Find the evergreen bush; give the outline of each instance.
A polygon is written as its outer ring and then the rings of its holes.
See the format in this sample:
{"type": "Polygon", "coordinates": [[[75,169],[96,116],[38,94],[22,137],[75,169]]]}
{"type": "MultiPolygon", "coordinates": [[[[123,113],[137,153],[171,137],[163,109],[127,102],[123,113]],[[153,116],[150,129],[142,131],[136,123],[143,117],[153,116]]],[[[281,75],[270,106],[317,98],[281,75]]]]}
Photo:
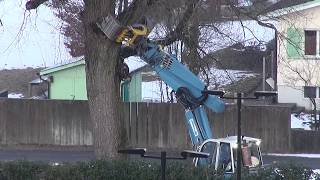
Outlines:
{"type": "MultiPolygon", "coordinates": [[[[95,160],[97,161],[57,164],[52,164],[41,162],[18,161],[0,162],[0,180],[148,180],[161,179],[160,165],[158,163],[141,161],[115,161],[95,160]]],[[[320,176],[316,174],[310,169],[302,166],[290,164],[277,164],[260,169],[255,173],[250,173],[243,168],[243,179],[250,180],[307,180],[311,179],[320,180],[320,176]]],[[[189,164],[183,163],[170,162],[167,164],[166,175],[166,180],[224,180],[223,172],[216,172],[212,167],[206,167],[196,168],[189,164]]],[[[230,177],[230,179],[236,179],[235,175],[230,177]]]]}

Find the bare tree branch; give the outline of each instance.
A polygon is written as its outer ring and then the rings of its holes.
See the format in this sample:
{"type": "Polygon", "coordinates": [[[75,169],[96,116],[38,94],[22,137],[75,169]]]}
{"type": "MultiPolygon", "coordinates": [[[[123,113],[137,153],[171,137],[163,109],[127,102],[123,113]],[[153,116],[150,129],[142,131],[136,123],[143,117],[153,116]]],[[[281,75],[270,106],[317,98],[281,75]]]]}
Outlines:
{"type": "Polygon", "coordinates": [[[179,39],[180,39],[183,34],[183,30],[188,23],[188,22],[192,16],[194,11],[195,11],[197,3],[201,0],[191,0],[189,3],[185,12],[182,19],[180,21],[176,27],[175,30],[170,32],[164,40],[161,40],[157,42],[160,44],[166,46],[173,43],[173,42],[178,40],[179,39]]]}
{"type": "Polygon", "coordinates": [[[129,2],[125,1],[125,7],[123,12],[121,12],[118,16],[118,20],[122,23],[120,24],[127,25],[132,24],[139,20],[142,18],[145,11],[152,6],[154,6],[156,3],[162,1],[160,0],[135,0],[128,6],[130,7],[126,7],[128,3],[129,2]]]}

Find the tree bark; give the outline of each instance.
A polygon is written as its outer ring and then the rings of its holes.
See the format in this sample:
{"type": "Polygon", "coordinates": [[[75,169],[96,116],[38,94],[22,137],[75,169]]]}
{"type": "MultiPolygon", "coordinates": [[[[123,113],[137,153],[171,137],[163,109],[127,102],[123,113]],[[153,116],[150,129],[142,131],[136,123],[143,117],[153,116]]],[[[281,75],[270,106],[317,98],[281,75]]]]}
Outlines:
{"type": "Polygon", "coordinates": [[[119,45],[114,43],[109,40],[102,34],[95,31],[94,25],[98,18],[107,16],[109,14],[114,14],[114,10],[115,0],[85,0],[85,9],[83,15],[83,21],[85,29],[85,41],[86,51],[85,55],[86,63],[86,70],[87,90],[90,115],[93,126],[94,151],[97,159],[110,159],[119,158],[120,156],[116,151],[126,143],[125,129],[123,120],[120,116],[121,109],[120,94],[120,82],[119,77],[116,72],[119,56],[119,45]]]}
{"type": "Polygon", "coordinates": [[[183,52],[183,58],[184,61],[188,66],[191,71],[196,74],[199,74],[201,66],[201,58],[199,53],[198,52],[199,42],[200,32],[199,27],[199,23],[195,18],[193,21],[189,23],[189,24],[186,28],[185,32],[185,36],[184,36],[181,38],[183,42],[185,45],[185,52],[183,52]]]}

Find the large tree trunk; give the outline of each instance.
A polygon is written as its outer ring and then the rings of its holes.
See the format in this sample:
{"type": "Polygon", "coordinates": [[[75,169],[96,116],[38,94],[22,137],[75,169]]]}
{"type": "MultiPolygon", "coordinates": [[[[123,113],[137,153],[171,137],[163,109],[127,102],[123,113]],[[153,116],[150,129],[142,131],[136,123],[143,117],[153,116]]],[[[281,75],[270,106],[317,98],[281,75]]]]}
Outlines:
{"type": "Polygon", "coordinates": [[[200,33],[199,26],[199,22],[195,19],[194,19],[185,30],[185,35],[182,39],[182,40],[185,45],[185,49],[183,53],[183,60],[188,66],[191,71],[195,74],[199,74],[201,65],[201,58],[198,52],[199,41],[200,33]]]}
{"type": "Polygon", "coordinates": [[[120,118],[121,106],[119,89],[120,81],[116,72],[117,63],[119,58],[119,45],[116,44],[110,41],[101,33],[97,33],[94,29],[94,25],[98,18],[106,16],[108,13],[113,14],[115,4],[113,0],[85,0],[85,8],[83,16],[85,31],[85,39],[86,53],[85,57],[86,61],[86,69],[87,89],[91,120],[93,125],[93,134],[95,154],[98,159],[107,158],[119,158],[117,151],[126,141],[125,138],[125,131],[122,118],[120,118]]]}

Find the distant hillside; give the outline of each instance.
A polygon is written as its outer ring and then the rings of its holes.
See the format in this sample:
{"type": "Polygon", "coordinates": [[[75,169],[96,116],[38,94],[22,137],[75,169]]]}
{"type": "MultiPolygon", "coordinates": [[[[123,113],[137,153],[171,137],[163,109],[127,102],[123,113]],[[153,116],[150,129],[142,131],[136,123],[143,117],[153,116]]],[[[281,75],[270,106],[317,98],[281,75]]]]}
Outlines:
{"type": "Polygon", "coordinates": [[[41,68],[34,69],[32,68],[27,68],[25,69],[20,69],[0,70],[0,91],[4,90],[8,90],[10,94],[11,93],[20,93],[27,97],[28,94],[28,83],[33,80],[37,78],[36,72],[40,72],[41,68]]]}
{"type": "Polygon", "coordinates": [[[219,50],[216,51],[212,53],[208,56],[209,60],[210,62],[210,57],[214,57],[215,59],[219,61],[219,63],[213,62],[217,68],[221,69],[225,69],[240,70],[245,71],[262,72],[262,60],[264,53],[257,48],[255,47],[245,47],[240,44],[235,44],[235,45],[219,50]]]}
{"type": "MultiPolygon", "coordinates": [[[[271,41],[267,43],[265,51],[262,51],[259,46],[244,46],[240,43],[235,44],[229,47],[215,51],[204,57],[205,62],[210,65],[218,69],[226,69],[230,71],[247,71],[249,76],[244,76],[238,80],[224,86],[223,87],[224,90],[229,93],[232,94],[236,92],[242,92],[246,95],[250,95],[253,91],[262,90],[262,79],[263,57],[265,57],[266,63],[266,76],[267,78],[271,77],[271,52],[274,48],[275,41],[271,39],[271,41]],[[250,76],[250,74],[254,74],[254,76],[250,76]]],[[[271,90],[271,88],[266,84],[266,90],[271,90]]]]}

